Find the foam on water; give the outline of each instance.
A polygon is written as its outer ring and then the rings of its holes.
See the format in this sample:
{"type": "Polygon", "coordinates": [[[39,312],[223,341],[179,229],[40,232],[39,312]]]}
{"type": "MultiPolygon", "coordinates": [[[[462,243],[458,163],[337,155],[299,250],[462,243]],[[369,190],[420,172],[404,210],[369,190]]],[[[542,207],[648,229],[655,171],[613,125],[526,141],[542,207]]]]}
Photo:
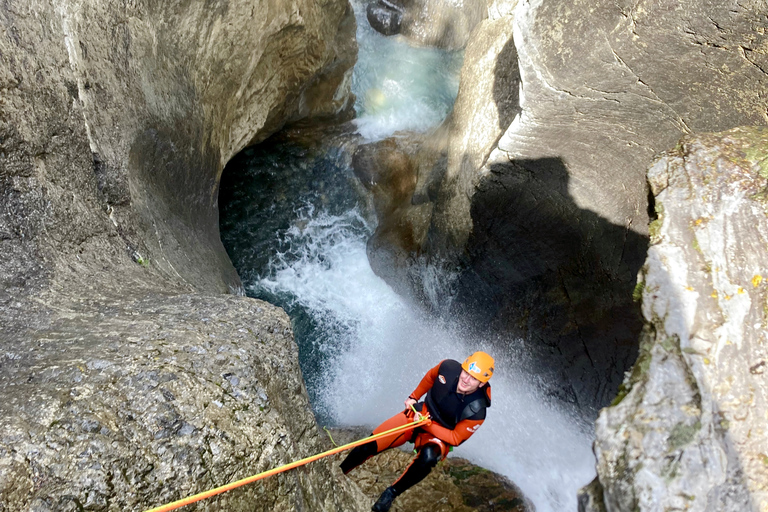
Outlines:
{"type": "Polygon", "coordinates": [[[251,293],[266,289],[272,294],[290,298],[291,305],[305,310],[324,334],[300,342],[314,344],[311,348],[319,362],[314,368],[318,375],[311,379],[315,407],[325,418],[342,425],[366,425],[372,427],[401,409],[404,400],[429,368],[444,358],[463,359],[471,350],[486,349],[497,357],[496,372],[492,381],[493,403],[484,426],[464,445],[456,449],[454,453],[509,477],[535,505],[538,512],[576,511],[576,491],[591,480],[595,474],[590,435],[578,419],[570,417],[549,400],[545,399],[520,366],[525,358],[513,348],[520,345],[509,340],[507,353],[500,354],[489,342],[465,339],[457,326],[426,316],[400,297],[370,269],[366,255],[365,241],[371,230],[355,210],[336,216],[309,210],[285,233],[283,242],[287,250],[274,258],[268,275],[251,285],[251,293]]]}
{"type": "MultiPolygon", "coordinates": [[[[576,491],[594,477],[594,458],[591,451],[591,430],[543,395],[527,367],[520,340],[481,340],[469,338],[462,326],[429,315],[403,299],[373,273],[367,259],[365,244],[373,229],[344,198],[341,188],[327,203],[311,199],[315,180],[328,185],[327,190],[343,187],[349,170],[329,154],[319,161],[298,163],[304,152],[277,145],[272,156],[263,151],[234,175],[244,179],[222,189],[230,202],[222,207],[222,237],[251,295],[282,305],[291,315],[307,387],[319,422],[373,427],[401,409],[405,399],[428,369],[444,358],[462,359],[470,352],[484,349],[497,357],[496,372],[492,381],[493,403],[484,426],[454,453],[511,478],[533,502],[538,512],[576,511],[576,491]],[[292,204],[307,204],[292,214],[292,204]],[[269,253],[268,269],[263,267],[269,253]]],[[[359,58],[353,76],[358,132],[368,140],[379,140],[401,130],[426,131],[438,125],[449,113],[458,90],[458,75],[463,55],[409,47],[401,38],[386,38],[373,31],[366,20],[363,0],[352,0],[358,22],[359,58]]],[[[446,269],[423,267],[424,296],[435,310],[445,310],[450,294],[444,293],[452,278],[446,269]]]]}

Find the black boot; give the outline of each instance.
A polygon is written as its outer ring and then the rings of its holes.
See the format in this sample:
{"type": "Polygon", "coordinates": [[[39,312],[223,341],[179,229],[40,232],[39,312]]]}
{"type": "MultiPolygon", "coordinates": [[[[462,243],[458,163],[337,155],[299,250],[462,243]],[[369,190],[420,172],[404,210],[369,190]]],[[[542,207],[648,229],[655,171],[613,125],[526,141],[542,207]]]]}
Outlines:
{"type": "Polygon", "coordinates": [[[396,490],[392,487],[388,487],[381,495],[372,508],[372,512],[388,512],[394,500],[397,496],[396,490]]]}

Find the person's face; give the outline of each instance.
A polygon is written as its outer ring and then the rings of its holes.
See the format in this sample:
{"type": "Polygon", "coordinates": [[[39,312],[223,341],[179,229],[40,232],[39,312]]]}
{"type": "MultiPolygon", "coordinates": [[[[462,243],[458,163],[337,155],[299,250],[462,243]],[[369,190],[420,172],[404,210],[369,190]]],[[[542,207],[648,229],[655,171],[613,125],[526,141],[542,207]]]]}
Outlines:
{"type": "Polygon", "coordinates": [[[468,373],[464,370],[462,370],[457,387],[457,392],[463,394],[470,394],[477,390],[486,384],[473,377],[468,373]]]}

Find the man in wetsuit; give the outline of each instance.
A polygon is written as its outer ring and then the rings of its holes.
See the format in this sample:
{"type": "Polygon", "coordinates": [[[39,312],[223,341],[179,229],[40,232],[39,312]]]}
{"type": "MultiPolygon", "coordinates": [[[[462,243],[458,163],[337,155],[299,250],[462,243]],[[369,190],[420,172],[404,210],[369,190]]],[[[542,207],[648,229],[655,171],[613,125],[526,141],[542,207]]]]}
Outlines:
{"type": "Polygon", "coordinates": [[[414,418],[413,406],[420,414],[429,414],[433,422],[414,430],[393,434],[354,448],[341,464],[342,471],[346,474],[372,456],[410,441],[414,442],[417,454],[412,462],[398,480],[384,491],[372,508],[374,512],[388,512],[395,498],[427,476],[433,467],[446,457],[451,447],[460,445],[475,433],[485,419],[487,409],[491,403],[491,391],[488,382],[494,372],[494,359],[484,352],[475,352],[462,363],[448,359],[441,362],[427,373],[412,394],[405,401],[405,410],[382,423],[372,432],[376,434],[412,422],[414,418]],[[426,394],[424,402],[417,401],[426,394]]]}

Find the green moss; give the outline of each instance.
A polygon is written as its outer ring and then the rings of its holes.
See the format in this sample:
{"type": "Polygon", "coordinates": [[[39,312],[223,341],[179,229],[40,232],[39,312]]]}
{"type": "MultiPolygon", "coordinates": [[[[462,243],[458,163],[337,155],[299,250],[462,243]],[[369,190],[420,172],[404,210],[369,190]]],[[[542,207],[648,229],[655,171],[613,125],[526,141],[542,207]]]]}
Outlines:
{"type": "Polygon", "coordinates": [[[622,382],[620,386],[616,397],[612,401],[610,405],[612,407],[620,404],[623,400],[628,394],[631,389],[622,382]]]}
{"type": "Polygon", "coordinates": [[[687,425],[681,422],[676,425],[672,430],[668,439],[668,450],[671,451],[675,450],[689,443],[694,439],[701,428],[701,424],[700,421],[696,421],[693,425],[687,425]]]}
{"type": "Polygon", "coordinates": [[[622,402],[632,389],[634,385],[644,379],[648,373],[652,359],[651,350],[653,346],[653,328],[650,326],[646,326],[641,334],[638,355],[637,359],[631,370],[629,378],[624,380],[620,386],[617,395],[612,401],[611,406],[615,406],[622,402]]]}
{"type": "Polygon", "coordinates": [[[649,233],[650,239],[652,244],[660,242],[660,231],[663,223],[661,217],[649,223],[649,233]]]}
{"type": "Polygon", "coordinates": [[[757,166],[758,174],[765,179],[768,179],[768,148],[760,145],[756,145],[754,146],[749,146],[744,149],[745,156],[749,163],[757,166]]]}
{"type": "Polygon", "coordinates": [[[644,292],[645,282],[643,281],[639,281],[635,286],[632,293],[632,298],[634,302],[639,302],[642,298],[643,290],[644,292]]]}
{"type": "Polygon", "coordinates": [[[461,481],[467,480],[472,477],[477,475],[489,473],[489,470],[481,467],[469,465],[465,465],[461,467],[449,467],[449,474],[454,480],[461,481]]]}
{"type": "Polygon", "coordinates": [[[665,479],[668,483],[676,477],[678,473],[679,467],[679,459],[675,457],[667,460],[665,466],[661,469],[661,474],[665,479]]]}

